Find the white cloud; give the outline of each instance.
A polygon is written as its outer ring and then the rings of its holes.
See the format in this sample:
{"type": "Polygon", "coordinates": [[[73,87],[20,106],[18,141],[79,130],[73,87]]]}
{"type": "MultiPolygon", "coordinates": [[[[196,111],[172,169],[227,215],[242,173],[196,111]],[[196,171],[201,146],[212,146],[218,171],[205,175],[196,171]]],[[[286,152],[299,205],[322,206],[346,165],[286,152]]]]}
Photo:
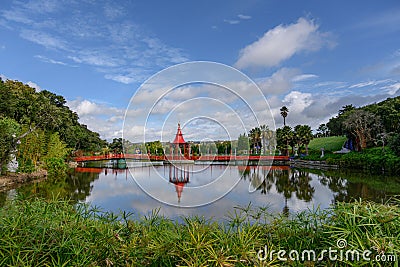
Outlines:
{"type": "Polygon", "coordinates": [[[243,20],[247,20],[252,18],[252,17],[248,15],[238,14],[238,17],[243,20]]]}
{"type": "Polygon", "coordinates": [[[309,106],[313,103],[312,94],[310,93],[304,93],[297,91],[292,91],[284,97],[283,101],[291,111],[295,113],[298,112],[302,112],[305,108],[309,106]]]}
{"type": "Polygon", "coordinates": [[[302,74],[295,76],[292,80],[293,82],[297,82],[313,79],[318,78],[318,75],[312,74],[302,74]]]}
{"type": "Polygon", "coordinates": [[[396,93],[400,93],[400,82],[399,82],[385,86],[384,86],[380,88],[384,90],[390,95],[395,95],[396,93]]]}
{"type": "Polygon", "coordinates": [[[28,10],[34,11],[37,13],[49,13],[57,11],[60,7],[60,1],[56,0],[47,0],[35,1],[31,0],[26,3],[22,4],[24,5],[22,6],[28,10]]]}
{"type": "Polygon", "coordinates": [[[329,87],[333,89],[343,88],[347,86],[347,84],[346,82],[336,81],[327,81],[323,82],[320,82],[313,85],[314,88],[323,87],[329,87]]]}
{"type": "Polygon", "coordinates": [[[389,82],[391,80],[386,79],[384,80],[376,80],[364,82],[362,82],[349,86],[350,89],[355,88],[360,88],[365,87],[378,85],[380,84],[389,82]]]}
{"type": "Polygon", "coordinates": [[[293,82],[296,77],[299,77],[300,73],[301,72],[297,69],[287,68],[282,68],[274,73],[273,75],[264,81],[260,82],[259,81],[259,85],[264,94],[268,96],[272,94],[278,94],[285,93],[293,89],[293,82]]]}
{"type": "Polygon", "coordinates": [[[363,82],[355,84],[350,86],[349,88],[359,88],[368,86],[376,84],[375,83],[375,81],[370,81],[366,82],[363,82]]]}
{"type": "Polygon", "coordinates": [[[0,79],[4,81],[9,80],[9,78],[3,74],[0,74],[0,79]]]}
{"type": "Polygon", "coordinates": [[[29,81],[28,80],[27,85],[35,89],[37,93],[38,92],[39,92],[43,90],[39,85],[31,81],[29,81]]]}
{"type": "Polygon", "coordinates": [[[66,41],[63,40],[57,37],[55,37],[43,32],[34,30],[26,30],[26,29],[21,31],[20,36],[25,39],[50,49],[55,49],[68,50],[66,41]]]}
{"type": "Polygon", "coordinates": [[[319,26],[314,23],[314,21],[303,18],[299,18],[295,24],[286,25],[280,25],[268,31],[258,40],[242,49],[238,60],[235,64],[235,66],[241,69],[254,66],[259,67],[270,67],[275,66],[288,59],[297,53],[305,51],[315,51],[328,44],[327,33],[323,33],[318,31],[319,26]]]}
{"type": "Polygon", "coordinates": [[[115,108],[117,107],[111,107],[107,105],[102,103],[98,103],[85,99],[74,99],[76,100],[67,101],[67,105],[72,110],[78,114],[80,122],[88,126],[88,128],[99,133],[101,137],[108,140],[112,140],[114,138],[121,137],[123,118],[124,120],[125,109],[115,108]]]}
{"type": "Polygon", "coordinates": [[[18,33],[22,38],[39,45],[52,50],[51,58],[44,53],[40,56],[41,60],[49,63],[62,65],[71,60],[77,65],[84,64],[92,67],[94,71],[102,73],[106,79],[110,79],[122,83],[143,82],[150,74],[176,63],[180,63],[188,60],[187,55],[180,49],[167,44],[133,21],[132,16],[126,12],[127,6],[132,4],[127,2],[116,5],[110,2],[106,3],[98,1],[86,1],[82,3],[74,1],[39,0],[25,2],[13,1],[9,9],[0,11],[0,24],[18,33]],[[98,16],[99,11],[105,15],[103,19],[98,16]],[[67,16],[59,16],[59,11],[69,15],[67,16]],[[59,60],[51,60],[55,56],[59,60]]]}
{"type": "Polygon", "coordinates": [[[69,101],[68,104],[72,110],[78,113],[78,115],[82,116],[87,115],[91,115],[95,114],[95,115],[103,113],[102,112],[102,108],[101,110],[100,106],[95,103],[88,100],[82,100],[84,101],[77,100],[73,100],[75,101],[69,101]]]}
{"type": "Polygon", "coordinates": [[[104,14],[108,19],[113,20],[122,16],[126,13],[122,6],[112,5],[111,3],[107,3],[104,7],[104,14]]]}
{"type": "Polygon", "coordinates": [[[77,63],[82,63],[98,67],[116,67],[121,65],[124,63],[123,59],[119,59],[109,55],[103,53],[103,51],[90,51],[86,50],[79,53],[75,56],[70,56],[69,58],[77,63]]]}
{"type": "Polygon", "coordinates": [[[238,24],[241,22],[238,20],[230,20],[224,19],[224,22],[232,25],[238,24]]]}
{"type": "Polygon", "coordinates": [[[128,75],[114,74],[108,74],[104,76],[107,79],[113,80],[121,83],[128,84],[132,83],[133,82],[137,80],[133,77],[127,76],[128,75]]]}
{"type": "Polygon", "coordinates": [[[39,59],[40,60],[44,62],[53,64],[66,66],[70,66],[70,65],[64,62],[60,61],[45,57],[46,56],[39,55],[35,55],[34,57],[39,59]]]}

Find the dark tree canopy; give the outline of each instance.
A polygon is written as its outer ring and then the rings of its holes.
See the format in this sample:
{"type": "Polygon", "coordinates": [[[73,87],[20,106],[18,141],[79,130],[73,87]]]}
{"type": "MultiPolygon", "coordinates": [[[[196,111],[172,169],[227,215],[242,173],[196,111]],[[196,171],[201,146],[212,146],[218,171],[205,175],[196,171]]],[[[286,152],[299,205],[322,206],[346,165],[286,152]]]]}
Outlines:
{"type": "Polygon", "coordinates": [[[79,149],[84,150],[89,150],[93,151],[98,150],[104,145],[104,141],[100,140],[99,134],[91,131],[84,125],[80,124],[78,121],[79,118],[77,114],[69,109],[66,105],[66,101],[63,97],[45,90],[38,92],[33,88],[21,82],[9,80],[3,82],[0,78],[0,117],[13,119],[22,126],[26,126],[28,132],[20,134],[25,135],[38,129],[53,132],[58,132],[61,140],[67,144],[67,146],[75,150],[79,149]]]}

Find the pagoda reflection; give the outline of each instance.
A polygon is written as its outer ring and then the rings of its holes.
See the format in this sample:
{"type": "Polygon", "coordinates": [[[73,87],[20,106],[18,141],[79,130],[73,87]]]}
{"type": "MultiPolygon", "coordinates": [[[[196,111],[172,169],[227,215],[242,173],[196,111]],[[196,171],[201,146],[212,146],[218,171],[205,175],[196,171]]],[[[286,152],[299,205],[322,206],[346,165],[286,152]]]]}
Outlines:
{"type": "Polygon", "coordinates": [[[189,182],[190,178],[190,171],[189,169],[190,165],[188,164],[183,164],[177,165],[171,164],[169,167],[169,182],[174,184],[175,186],[176,191],[178,199],[178,203],[180,203],[181,198],[183,189],[185,185],[189,182]]]}

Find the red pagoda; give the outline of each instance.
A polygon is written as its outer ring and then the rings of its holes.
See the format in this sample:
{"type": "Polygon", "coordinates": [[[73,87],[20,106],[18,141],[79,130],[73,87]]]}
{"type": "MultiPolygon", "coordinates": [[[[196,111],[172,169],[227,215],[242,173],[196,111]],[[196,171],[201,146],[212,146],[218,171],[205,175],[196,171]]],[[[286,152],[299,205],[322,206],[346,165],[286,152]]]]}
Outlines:
{"type": "Polygon", "coordinates": [[[182,132],[180,127],[180,123],[178,123],[178,127],[176,135],[174,140],[172,144],[172,150],[171,148],[172,154],[172,158],[174,159],[178,158],[181,159],[183,154],[184,159],[189,159],[190,157],[190,145],[184,140],[182,132]]]}

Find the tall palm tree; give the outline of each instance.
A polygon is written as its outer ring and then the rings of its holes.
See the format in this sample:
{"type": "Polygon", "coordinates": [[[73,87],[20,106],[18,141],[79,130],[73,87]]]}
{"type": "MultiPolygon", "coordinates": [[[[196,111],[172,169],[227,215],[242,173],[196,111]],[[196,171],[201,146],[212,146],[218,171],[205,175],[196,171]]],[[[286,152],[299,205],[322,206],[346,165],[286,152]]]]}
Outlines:
{"type": "Polygon", "coordinates": [[[285,106],[284,106],[280,109],[280,113],[284,120],[284,126],[286,126],[286,118],[288,114],[289,111],[287,107],[285,106]]]}

